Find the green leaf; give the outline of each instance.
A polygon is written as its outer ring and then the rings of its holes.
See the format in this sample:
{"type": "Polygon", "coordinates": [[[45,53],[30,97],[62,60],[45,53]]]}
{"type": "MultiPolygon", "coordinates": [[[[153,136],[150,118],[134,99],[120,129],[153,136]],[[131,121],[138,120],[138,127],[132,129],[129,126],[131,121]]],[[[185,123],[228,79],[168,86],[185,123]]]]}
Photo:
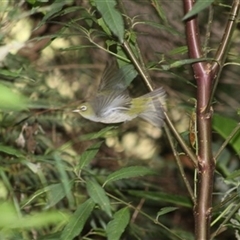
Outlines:
{"type": "Polygon", "coordinates": [[[124,84],[126,84],[126,86],[129,86],[130,84],[138,74],[138,72],[137,72],[132,64],[127,64],[123,66],[122,65],[121,69],[123,76],[124,84]]]}
{"type": "Polygon", "coordinates": [[[57,153],[55,153],[54,156],[53,155],[56,164],[56,168],[58,171],[61,181],[64,191],[69,202],[70,206],[73,206],[74,199],[72,194],[70,185],[69,184],[69,178],[65,168],[66,168],[63,160],[59,154],[57,153]]]}
{"type": "Polygon", "coordinates": [[[152,4],[153,6],[156,10],[159,16],[163,21],[165,25],[168,25],[167,15],[166,17],[167,12],[162,8],[162,4],[163,5],[165,4],[161,3],[157,0],[152,0],[152,4]]]}
{"type": "Polygon", "coordinates": [[[188,52],[188,48],[186,45],[184,46],[177,47],[173,49],[170,51],[169,52],[170,55],[180,54],[184,54],[188,52]]]}
{"type": "Polygon", "coordinates": [[[199,62],[207,61],[211,61],[215,59],[209,58],[198,58],[196,59],[187,59],[176,61],[168,65],[163,65],[161,66],[163,70],[168,70],[172,68],[176,68],[184,65],[191,64],[199,62]]]}
{"type": "Polygon", "coordinates": [[[105,190],[96,182],[92,180],[88,180],[86,185],[87,191],[89,195],[94,202],[99,205],[100,208],[104,211],[111,217],[112,215],[110,204],[110,201],[107,195],[106,194],[105,190]]]}
{"type": "Polygon", "coordinates": [[[91,199],[86,200],[83,204],[79,205],[77,209],[74,213],[70,218],[68,223],[65,227],[61,235],[60,240],[68,240],[73,239],[80,234],[85,224],[88,219],[94,208],[95,204],[91,199]]]}
{"type": "Polygon", "coordinates": [[[178,209],[177,207],[165,207],[161,209],[157,214],[156,219],[158,220],[159,217],[168,213],[174,211],[178,209]]]}
{"type": "Polygon", "coordinates": [[[194,5],[192,9],[184,16],[182,20],[184,21],[193,16],[197,14],[204,9],[210,6],[214,1],[215,0],[198,0],[194,5]]]}
{"type": "Polygon", "coordinates": [[[179,36],[181,35],[176,29],[165,25],[150,21],[145,21],[140,23],[143,24],[149,25],[153,27],[158,28],[162,30],[166,31],[174,35],[179,35],[179,36]]]}
{"type": "Polygon", "coordinates": [[[159,192],[147,191],[129,190],[130,191],[126,191],[133,196],[138,197],[144,198],[146,199],[155,201],[160,202],[169,203],[190,208],[192,207],[192,203],[190,199],[179,195],[176,195],[159,192]]]}
{"type": "Polygon", "coordinates": [[[134,177],[138,177],[148,175],[152,175],[156,174],[156,172],[146,167],[140,166],[133,166],[129,167],[123,168],[117,171],[116,171],[109,175],[103,185],[104,186],[108,183],[122,179],[130,178],[134,177]]]}
{"type": "Polygon", "coordinates": [[[28,3],[33,5],[34,4],[36,3],[36,0],[27,0],[28,3]]]}
{"type": "Polygon", "coordinates": [[[13,205],[7,202],[3,202],[5,203],[0,203],[0,210],[1,214],[0,223],[0,228],[11,229],[29,229],[36,228],[45,227],[50,225],[59,223],[61,221],[65,222],[68,218],[66,214],[63,214],[63,212],[55,211],[44,212],[38,213],[34,213],[34,214],[21,217],[19,217],[19,215],[13,206],[13,205]]]}
{"type": "Polygon", "coordinates": [[[46,189],[45,188],[41,188],[43,189],[38,190],[31,195],[31,196],[26,199],[23,200],[23,202],[21,202],[21,207],[22,209],[28,205],[30,205],[33,201],[38,199],[38,196],[39,198],[42,194],[46,193],[46,189]]]}
{"type": "Polygon", "coordinates": [[[54,14],[55,14],[62,10],[63,6],[66,4],[65,1],[59,0],[55,0],[49,7],[49,11],[46,13],[41,22],[42,24],[46,22],[50,17],[54,16],[54,14]]]}
{"type": "Polygon", "coordinates": [[[0,146],[0,152],[3,152],[7,154],[12,155],[19,158],[25,158],[23,154],[21,152],[14,148],[9,146],[1,145],[0,146]]]}
{"type": "MultiPolygon", "coordinates": [[[[47,204],[46,209],[56,205],[56,204],[66,196],[66,193],[62,183],[58,183],[56,184],[52,184],[41,189],[37,191],[28,198],[22,203],[22,208],[23,208],[28,205],[40,196],[40,195],[48,193],[47,204]]],[[[68,192],[69,191],[70,191],[72,187],[73,183],[71,180],[68,184],[69,184],[68,192]]]]}
{"type": "MultiPolygon", "coordinates": [[[[224,117],[220,115],[216,114],[214,114],[213,119],[213,129],[225,139],[227,139],[227,138],[229,135],[234,129],[238,124],[238,122],[230,118],[224,117]]],[[[240,152],[240,131],[237,132],[229,142],[229,145],[232,146],[236,153],[239,154],[240,152]]]]}
{"type": "Polygon", "coordinates": [[[18,70],[13,71],[2,69],[0,69],[0,76],[4,78],[17,78],[21,76],[20,73],[21,75],[22,68],[21,68],[18,70]]]}
{"type": "Polygon", "coordinates": [[[98,25],[101,26],[104,31],[107,35],[111,35],[111,31],[110,30],[103,19],[104,18],[101,18],[97,20],[98,25]]]}
{"type": "Polygon", "coordinates": [[[95,156],[99,150],[100,146],[101,146],[102,142],[97,142],[99,143],[96,143],[91,146],[82,153],[80,157],[78,166],[76,166],[80,169],[81,169],[85,166],[89,164],[90,162],[95,156]]]}
{"type": "Polygon", "coordinates": [[[22,110],[27,108],[27,99],[24,97],[16,93],[12,92],[9,88],[5,86],[0,84],[0,109],[3,110],[22,110]]]}
{"type": "Polygon", "coordinates": [[[87,15],[86,17],[85,15],[86,19],[88,15],[88,17],[91,17],[90,13],[89,15],[88,13],[86,9],[86,8],[79,6],[72,6],[70,7],[69,7],[62,9],[62,11],[58,14],[62,16],[63,15],[68,14],[74,12],[81,12],[82,16],[83,14],[87,15]]]}
{"type": "Polygon", "coordinates": [[[117,3],[116,0],[109,0],[105,1],[94,0],[94,2],[98,10],[101,14],[106,24],[113,33],[114,35],[118,37],[119,40],[122,44],[124,37],[124,24],[122,16],[119,11],[117,11],[115,7],[117,3]]]}
{"type": "Polygon", "coordinates": [[[235,170],[237,171],[233,171],[230,175],[227,176],[226,180],[229,180],[234,179],[240,176],[240,170],[235,170]]]}
{"type": "Polygon", "coordinates": [[[107,236],[108,240],[116,240],[120,239],[121,236],[124,231],[130,220],[130,213],[128,208],[126,207],[125,207],[116,212],[113,217],[113,220],[112,220],[107,224],[106,229],[107,236]]]}
{"type": "Polygon", "coordinates": [[[73,185],[73,182],[71,181],[67,183],[70,186],[65,188],[64,187],[62,183],[52,184],[44,188],[45,190],[48,194],[47,208],[54,206],[66,196],[71,189],[73,185]],[[67,193],[65,192],[68,191],[67,193]]]}
{"type": "Polygon", "coordinates": [[[111,135],[115,135],[115,131],[112,131],[117,128],[114,126],[109,126],[107,127],[106,127],[97,132],[86,134],[81,136],[80,139],[80,140],[84,141],[82,140],[91,140],[101,138],[106,138],[106,137],[111,135]]]}

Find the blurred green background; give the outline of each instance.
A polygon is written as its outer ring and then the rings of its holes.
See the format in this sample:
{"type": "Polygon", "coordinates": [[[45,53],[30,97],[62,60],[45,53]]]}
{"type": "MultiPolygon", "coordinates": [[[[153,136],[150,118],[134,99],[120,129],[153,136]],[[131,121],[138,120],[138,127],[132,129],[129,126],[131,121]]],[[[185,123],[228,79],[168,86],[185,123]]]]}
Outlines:
{"type": "MultiPolygon", "coordinates": [[[[139,239],[143,240],[168,239],[193,239],[194,231],[191,201],[174,159],[168,140],[163,130],[154,127],[139,119],[116,125],[106,125],[89,121],[71,112],[78,104],[94,96],[106,63],[114,54],[129,61],[121,46],[105,24],[93,1],[71,0],[67,1],[30,0],[26,1],[2,1],[0,13],[1,24],[0,39],[0,120],[1,126],[0,159],[1,164],[0,173],[0,239],[111,239],[139,239]]],[[[188,58],[184,29],[182,1],[139,1],[129,0],[118,3],[117,11],[122,12],[126,30],[126,34],[136,53],[140,52],[156,87],[163,86],[167,93],[167,110],[174,124],[184,139],[188,142],[189,122],[195,109],[196,87],[190,65],[183,62],[188,58]]],[[[239,30],[236,29],[227,60],[229,64],[224,68],[214,102],[213,140],[214,152],[216,152],[238,122],[239,96],[239,30]]],[[[240,145],[238,134],[223,152],[218,161],[214,199],[215,210],[213,219],[219,219],[212,229],[217,229],[218,225],[232,210],[238,200],[239,155],[240,145]],[[227,208],[224,203],[219,206],[219,202],[231,198],[228,211],[222,214],[227,208]]],[[[211,57],[218,46],[228,17],[228,1],[219,1],[214,7],[214,17],[211,28],[212,33],[204,51],[211,57]]],[[[219,239],[233,239],[238,228],[239,215],[234,213],[229,227],[219,239]]],[[[194,166],[186,155],[179,154],[189,182],[194,186],[194,166]]],[[[148,92],[139,75],[128,88],[135,97],[148,92]]],[[[199,14],[200,33],[204,44],[208,25],[207,18],[208,11],[206,10],[199,14]]],[[[181,153],[180,147],[174,142],[176,149],[181,153]]]]}

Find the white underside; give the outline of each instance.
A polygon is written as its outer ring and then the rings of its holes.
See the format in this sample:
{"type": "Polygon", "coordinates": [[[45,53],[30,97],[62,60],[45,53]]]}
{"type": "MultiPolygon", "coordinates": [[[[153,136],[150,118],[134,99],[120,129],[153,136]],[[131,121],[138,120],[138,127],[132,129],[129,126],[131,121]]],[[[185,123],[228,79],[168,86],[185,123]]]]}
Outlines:
{"type": "Polygon", "coordinates": [[[127,114],[119,112],[118,113],[114,112],[111,113],[107,114],[106,114],[104,118],[99,118],[99,122],[106,123],[118,123],[127,121],[131,121],[133,119],[137,117],[138,116],[128,116],[127,114]]]}

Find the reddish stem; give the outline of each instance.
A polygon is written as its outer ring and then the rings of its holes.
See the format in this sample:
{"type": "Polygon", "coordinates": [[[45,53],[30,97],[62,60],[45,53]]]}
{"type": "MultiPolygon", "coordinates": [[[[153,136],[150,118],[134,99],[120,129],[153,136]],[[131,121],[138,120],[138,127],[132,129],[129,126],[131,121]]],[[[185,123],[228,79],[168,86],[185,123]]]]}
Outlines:
{"type": "MultiPolygon", "coordinates": [[[[212,113],[207,108],[208,103],[211,96],[212,85],[214,78],[214,74],[210,70],[211,65],[205,62],[199,62],[192,65],[197,85],[197,120],[198,142],[198,151],[197,155],[198,163],[197,196],[197,200],[194,207],[195,225],[195,235],[198,240],[209,239],[210,235],[210,226],[212,202],[213,178],[214,174],[215,164],[212,156],[211,135],[212,130],[211,125],[212,113]]],[[[200,37],[198,28],[197,15],[186,21],[187,44],[190,58],[201,58],[203,54],[201,50],[200,37]]],[[[193,0],[184,0],[184,8],[186,13],[192,9],[193,5],[193,0]]]]}

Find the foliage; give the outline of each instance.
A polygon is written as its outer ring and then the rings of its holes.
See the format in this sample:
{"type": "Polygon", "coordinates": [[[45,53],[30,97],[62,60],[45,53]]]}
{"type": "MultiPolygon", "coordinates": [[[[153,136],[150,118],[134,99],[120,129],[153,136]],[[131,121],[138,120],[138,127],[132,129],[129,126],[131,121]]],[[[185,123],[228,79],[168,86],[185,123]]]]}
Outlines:
{"type": "MultiPolygon", "coordinates": [[[[124,239],[194,239],[193,207],[197,200],[196,159],[189,154],[197,155],[199,150],[198,133],[196,129],[196,106],[199,100],[196,94],[197,85],[192,72],[191,66],[200,62],[211,63],[216,62],[214,53],[220,44],[222,36],[218,28],[227,23],[231,6],[228,1],[198,1],[194,8],[184,18],[182,2],[150,1],[81,1],[51,1],[30,0],[26,1],[4,1],[1,7],[0,86],[1,139],[0,146],[0,187],[1,239],[59,239],[63,240],[80,239],[107,239],[111,240],[124,239]],[[121,67],[127,64],[133,64],[139,73],[138,77],[128,81],[130,94],[137,96],[144,94],[147,90],[143,82],[151,89],[150,76],[156,86],[163,86],[168,94],[167,113],[175,131],[169,132],[166,125],[162,131],[138,119],[126,123],[108,126],[78,118],[72,111],[84,99],[94,95],[106,62],[114,58],[121,67]],[[187,57],[188,49],[185,39],[184,21],[194,17],[197,13],[202,20],[210,15],[208,23],[204,20],[199,23],[202,30],[204,56],[197,58],[187,57]]],[[[212,125],[213,133],[212,143],[213,155],[216,161],[215,178],[213,184],[212,199],[211,239],[239,239],[239,148],[240,144],[238,112],[239,104],[238,76],[239,60],[239,31],[235,28],[235,35],[229,38],[229,48],[225,48],[226,62],[222,62],[220,80],[211,105],[214,109],[212,125]]]]}

